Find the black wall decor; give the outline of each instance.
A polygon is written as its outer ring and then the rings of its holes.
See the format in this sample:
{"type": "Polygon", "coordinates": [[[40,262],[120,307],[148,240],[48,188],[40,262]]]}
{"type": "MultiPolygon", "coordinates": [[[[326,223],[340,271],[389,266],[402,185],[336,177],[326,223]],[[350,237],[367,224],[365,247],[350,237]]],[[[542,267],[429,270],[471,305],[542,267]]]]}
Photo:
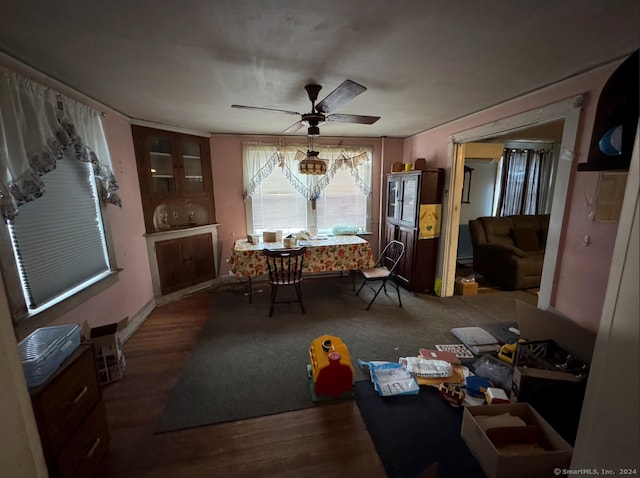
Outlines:
{"type": "Polygon", "coordinates": [[[628,171],[638,122],[640,77],[639,72],[639,51],[637,50],[615,70],[602,89],[597,105],[596,113],[587,162],[578,164],[577,169],[582,171],[627,170],[628,171]]]}

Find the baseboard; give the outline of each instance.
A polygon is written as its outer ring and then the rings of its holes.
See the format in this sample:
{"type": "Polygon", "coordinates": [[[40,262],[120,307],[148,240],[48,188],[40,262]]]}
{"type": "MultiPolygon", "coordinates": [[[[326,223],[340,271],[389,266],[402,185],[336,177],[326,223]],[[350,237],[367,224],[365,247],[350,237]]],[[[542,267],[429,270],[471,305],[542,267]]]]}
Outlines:
{"type": "Polygon", "coordinates": [[[156,302],[155,298],[153,298],[148,302],[140,309],[136,312],[130,316],[126,327],[120,332],[120,336],[122,343],[126,342],[145,321],[150,314],[156,306],[156,302]]]}

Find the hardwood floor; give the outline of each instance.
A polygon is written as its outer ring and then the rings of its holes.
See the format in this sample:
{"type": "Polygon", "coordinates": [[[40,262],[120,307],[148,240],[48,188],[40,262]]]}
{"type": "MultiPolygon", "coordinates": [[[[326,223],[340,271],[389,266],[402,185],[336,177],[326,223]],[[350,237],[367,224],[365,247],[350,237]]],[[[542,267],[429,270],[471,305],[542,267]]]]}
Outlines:
{"type": "Polygon", "coordinates": [[[154,427],[196,341],[198,333],[208,316],[213,292],[205,291],[155,309],[145,322],[123,347],[127,364],[124,379],[106,386],[102,393],[106,402],[111,441],[109,452],[95,474],[95,478],[128,477],[243,477],[248,476],[307,477],[385,477],[385,472],[354,401],[341,402],[283,414],[159,434],[154,434],[154,427]]]}

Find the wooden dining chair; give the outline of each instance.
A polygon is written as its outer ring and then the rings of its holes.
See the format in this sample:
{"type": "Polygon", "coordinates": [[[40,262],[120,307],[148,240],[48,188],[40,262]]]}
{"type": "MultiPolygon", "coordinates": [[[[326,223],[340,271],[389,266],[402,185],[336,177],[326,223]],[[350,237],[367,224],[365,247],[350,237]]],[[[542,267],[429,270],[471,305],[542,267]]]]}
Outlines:
{"type": "Polygon", "coordinates": [[[271,287],[269,317],[273,315],[274,304],[281,303],[299,303],[303,314],[306,313],[303,302],[301,286],[302,280],[302,272],[304,257],[307,247],[292,249],[264,249],[263,253],[266,258],[269,276],[269,283],[271,287]],[[293,286],[296,296],[295,300],[290,298],[286,299],[277,300],[278,289],[283,286],[293,286]]]}
{"type": "Polygon", "coordinates": [[[400,292],[399,287],[395,280],[397,273],[398,265],[405,252],[405,245],[399,241],[393,240],[388,243],[383,250],[373,268],[359,269],[364,279],[360,287],[355,295],[357,296],[365,285],[375,292],[373,297],[365,309],[369,310],[371,306],[383,288],[386,295],[387,295],[386,283],[395,288],[398,296],[399,307],[402,307],[400,292]],[[370,284],[375,282],[381,283],[377,289],[370,284]]]}

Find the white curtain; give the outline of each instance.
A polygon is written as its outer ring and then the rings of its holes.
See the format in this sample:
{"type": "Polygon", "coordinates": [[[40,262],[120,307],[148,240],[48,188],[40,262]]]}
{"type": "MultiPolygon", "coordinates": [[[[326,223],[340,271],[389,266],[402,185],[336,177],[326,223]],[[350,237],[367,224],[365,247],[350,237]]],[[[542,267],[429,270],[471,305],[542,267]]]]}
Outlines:
{"type": "Polygon", "coordinates": [[[96,177],[101,181],[104,201],[120,205],[120,199],[116,192],[118,187],[112,172],[111,162],[99,113],[52,90],[0,66],[0,211],[6,221],[12,220],[18,213],[18,206],[42,196],[46,192],[40,176],[55,169],[57,160],[63,157],[64,151],[72,149],[76,159],[92,163],[96,177]]]}
{"type": "Polygon", "coordinates": [[[299,173],[299,162],[307,157],[307,153],[303,152],[304,146],[296,145],[290,145],[286,146],[253,142],[244,142],[243,147],[243,182],[245,199],[253,194],[262,181],[277,167],[281,168],[282,172],[293,187],[308,200],[315,200],[332,180],[338,170],[343,169],[349,169],[360,191],[367,196],[371,193],[372,157],[373,148],[369,146],[317,146],[313,149],[319,152],[318,158],[327,162],[327,173],[323,175],[307,175],[299,173]]]}

